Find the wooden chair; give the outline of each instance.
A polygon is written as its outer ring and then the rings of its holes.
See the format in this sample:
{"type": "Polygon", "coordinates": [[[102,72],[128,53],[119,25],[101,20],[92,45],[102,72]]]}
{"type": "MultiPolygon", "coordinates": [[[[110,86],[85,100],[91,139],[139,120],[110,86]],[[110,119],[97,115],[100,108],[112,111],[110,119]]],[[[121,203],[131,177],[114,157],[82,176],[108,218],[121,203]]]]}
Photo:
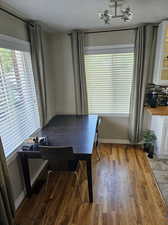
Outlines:
{"type": "Polygon", "coordinates": [[[99,146],[99,133],[100,129],[101,119],[99,116],[98,119],[96,127],[96,135],[95,140],[96,152],[98,160],[100,160],[101,156],[100,158],[99,148],[98,150],[99,146]]]}
{"type": "MultiPolygon", "coordinates": [[[[48,166],[49,166],[46,185],[46,192],[48,191],[48,187],[50,175],[52,172],[53,174],[57,172],[57,173],[59,172],[55,170],[54,167],[55,162],[59,161],[70,160],[76,160],[75,155],[73,152],[73,148],[71,147],[65,147],[47,146],[41,146],[41,144],[38,148],[41,154],[42,159],[47,160],[48,160],[48,166]]],[[[74,174],[76,178],[78,191],[79,191],[80,199],[81,199],[79,184],[79,178],[77,170],[73,171],[68,171],[68,173],[74,174]]]]}

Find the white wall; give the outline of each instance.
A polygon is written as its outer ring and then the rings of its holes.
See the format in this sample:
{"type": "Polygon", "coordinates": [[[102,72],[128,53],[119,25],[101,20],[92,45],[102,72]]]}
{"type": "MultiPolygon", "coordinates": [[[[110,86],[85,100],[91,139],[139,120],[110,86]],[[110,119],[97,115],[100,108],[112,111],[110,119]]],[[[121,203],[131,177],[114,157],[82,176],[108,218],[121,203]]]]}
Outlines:
{"type": "Polygon", "coordinates": [[[47,97],[47,116],[49,121],[56,113],[56,95],[55,90],[56,78],[53,74],[51,66],[51,60],[49,56],[50,54],[51,56],[52,48],[51,50],[49,45],[50,41],[50,37],[49,33],[44,32],[44,50],[45,54],[44,54],[46,65],[45,64],[46,70],[46,74],[45,72],[46,77],[47,97]]]}
{"type": "Polygon", "coordinates": [[[54,78],[53,83],[54,81],[54,89],[52,94],[54,95],[55,101],[55,109],[57,114],[74,114],[75,112],[75,103],[74,84],[73,69],[72,64],[71,43],[70,37],[65,33],[56,33],[54,34],[50,34],[48,39],[49,43],[49,56],[48,54],[49,62],[50,72],[54,78]]]}

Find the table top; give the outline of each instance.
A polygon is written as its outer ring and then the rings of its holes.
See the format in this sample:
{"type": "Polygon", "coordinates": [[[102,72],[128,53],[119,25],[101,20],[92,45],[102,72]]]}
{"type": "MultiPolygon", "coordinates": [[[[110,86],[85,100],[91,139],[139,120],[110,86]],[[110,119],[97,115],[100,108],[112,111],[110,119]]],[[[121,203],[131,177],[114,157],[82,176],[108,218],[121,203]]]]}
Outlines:
{"type": "Polygon", "coordinates": [[[98,117],[97,115],[57,115],[49,121],[49,123],[43,128],[38,131],[35,135],[40,137],[41,136],[46,136],[48,137],[49,145],[52,146],[69,146],[73,147],[73,150],[75,154],[92,154],[95,136],[96,128],[98,117]]]}
{"type": "Polygon", "coordinates": [[[158,106],[154,108],[148,107],[146,107],[146,110],[152,115],[164,116],[168,116],[168,106],[158,106]]]}

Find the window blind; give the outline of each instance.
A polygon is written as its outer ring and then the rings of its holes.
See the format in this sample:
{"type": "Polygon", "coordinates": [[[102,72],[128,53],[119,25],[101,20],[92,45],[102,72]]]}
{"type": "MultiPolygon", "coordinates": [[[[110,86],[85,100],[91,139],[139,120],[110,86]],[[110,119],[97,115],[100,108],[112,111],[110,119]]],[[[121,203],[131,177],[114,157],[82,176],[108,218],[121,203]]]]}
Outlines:
{"type": "Polygon", "coordinates": [[[105,113],[112,114],[110,113],[123,114],[128,114],[129,112],[131,86],[133,74],[133,70],[134,58],[133,47],[128,52],[128,47],[126,51],[121,52],[121,50],[115,52],[113,49],[113,53],[107,53],[103,54],[101,48],[101,52],[97,54],[92,54],[90,53],[85,55],[85,66],[87,87],[88,97],[89,113],[99,113],[105,113]]]}
{"type": "Polygon", "coordinates": [[[8,49],[4,48],[0,48],[0,134],[4,148],[6,157],[12,152],[27,138],[36,130],[40,127],[39,116],[36,95],[34,82],[31,63],[31,59],[30,52],[8,49]]]}

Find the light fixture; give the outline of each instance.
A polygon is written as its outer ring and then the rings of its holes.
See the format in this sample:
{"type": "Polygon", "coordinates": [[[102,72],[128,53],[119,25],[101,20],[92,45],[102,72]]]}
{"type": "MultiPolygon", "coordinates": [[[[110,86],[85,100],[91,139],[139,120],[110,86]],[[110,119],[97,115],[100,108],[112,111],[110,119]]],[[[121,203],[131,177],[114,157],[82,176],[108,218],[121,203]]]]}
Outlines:
{"type": "Polygon", "coordinates": [[[130,21],[132,18],[133,14],[132,10],[128,7],[124,9],[120,9],[121,13],[122,14],[118,14],[118,10],[119,6],[121,8],[123,4],[123,0],[110,0],[109,7],[110,8],[114,8],[114,15],[109,11],[111,10],[105,9],[103,13],[99,13],[99,18],[102,20],[104,20],[105,24],[110,24],[110,21],[114,18],[120,18],[125,22],[130,21]]]}

